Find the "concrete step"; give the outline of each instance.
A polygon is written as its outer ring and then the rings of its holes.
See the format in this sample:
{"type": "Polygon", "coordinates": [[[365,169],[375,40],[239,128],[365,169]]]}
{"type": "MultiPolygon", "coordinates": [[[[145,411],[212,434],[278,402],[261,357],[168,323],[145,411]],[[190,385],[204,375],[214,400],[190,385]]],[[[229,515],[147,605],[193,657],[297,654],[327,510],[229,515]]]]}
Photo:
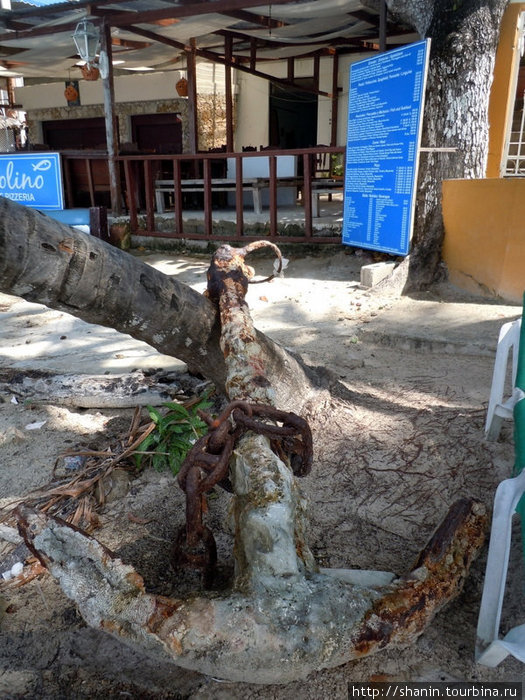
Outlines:
{"type": "Polygon", "coordinates": [[[400,299],[392,308],[386,310],[362,327],[358,335],[360,341],[377,345],[420,352],[476,355],[481,356],[495,356],[498,335],[502,323],[521,317],[521,306],[509,305],[430,301],[407,298],[400,299]]]}

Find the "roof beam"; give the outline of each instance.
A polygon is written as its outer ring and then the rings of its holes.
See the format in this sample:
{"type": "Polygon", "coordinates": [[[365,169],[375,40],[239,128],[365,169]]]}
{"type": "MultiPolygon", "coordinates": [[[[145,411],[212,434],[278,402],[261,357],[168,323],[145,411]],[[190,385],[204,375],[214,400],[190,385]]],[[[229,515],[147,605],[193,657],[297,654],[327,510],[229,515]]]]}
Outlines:
{"type": "Polygon", "coordinates": [[[286,22],[274,19],[269,16],[257,14],[242,10],[223,12],[222,14],[232,18],[258,25],[267,28],[276,28],[288,26],[286,22]]]}
{"type": "Polygon", "coordinates": [[[3,41],[16,40],[60,33],[73,32],[78,24],[78,20],[73,21],[65,24],[61,24],[59,27],[53,26],[40,27],[36,26],[30,29],[26,29],[7,32],[0,34],[0,42],[3,41]]]}
{"type": "MultiPolygon", "coordinates": [[[[195,55],[196,55],[212,62],[231,67],[237,70],[248,73],[256,77],[259,77],[287,87],[298,87],[294,82],[252,69],[239,63],[235,60],[228,61],[225,57],[208,50],[202,49],[195,49],[195,55]]],[[[160,42],[187,53],[192,52],[192,47],[186,44],[158,35],[153,32],[130,25],[127,30],[149,39],[160,42]]],[[[304,91],[313,93],[321,96],[332,97],[331,93],[304,87],[304,91]]]]}
{"type": "MultiPolygon", "coordinates": [[[[209,0],[205,2],[192,2],[182,5],[173,5],[173,7],[156,10],[148,10],[136,13],[128,12],[119,13],[112,16],[111,13],[107,16],[109,21],[112,25],[117,23],[121,26],[133,24],[145,24],[160,19],[177,18],[207,14],[225,14],[231,11],[235,11],[244,9],[248,7],[256,7],[261,5],[261,0],[209,0]]],[[[272,4],[288,4],[292,0],[272,0],[272,4]]],[[[91,11],[93,15],[99,14],[95,5],[91,11]]]]}
{"type": "Polygon", "coordinates": [[[379,29],[371,27],[370,31],[371,35],[368,39],[364,36],[347,38],[343,37],[338,37],[331,39],[328,46],[322,39],[317,41],[313,38],[303,41],[294,42],[293,45],[270,36],[264,39],[250,35],[246,35],[239,31],[224,29],[217,30],[214,34],[220,36],[230,35],[242,42],[246,42],[247,46],[245,50],[248,51],[248,44],[253,41],[257,41],[257,48],[261,50],[267,48],[291,48],[312,47],[320,44],[325,45],[322,49],[311,49],[295,56],[297,58],[310,56],[327,49],[331,47],[341,46],[358,47],[363,48],[365,44],[372,43],[378,34],[379,29]]]}

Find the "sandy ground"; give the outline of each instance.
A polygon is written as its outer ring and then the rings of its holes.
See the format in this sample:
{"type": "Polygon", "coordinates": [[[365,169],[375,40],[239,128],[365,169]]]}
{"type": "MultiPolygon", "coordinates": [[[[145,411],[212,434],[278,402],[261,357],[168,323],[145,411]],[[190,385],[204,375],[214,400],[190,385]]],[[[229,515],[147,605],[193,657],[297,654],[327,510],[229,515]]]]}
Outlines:
{"type": "MultiPolygon", "coordinates": [[[[347,408],[334,432],[333,416],[327,415],[316,436],[316,467],[302,485],[309,499],[310,544],[321,566],[406,572],[450,504],[459,495],[476,496],[490,507],[496,483],[510,474],[513,458],[512,426],[506,424],[497,443],[486,442],[483,433],[498,325],[519,315],[518,307],[491,304],[462,294],[445,285],[417,299],[404,300],[359,289],[359,269],[369,258],[340,252],[330,256],[292,259],[285,277],[250,289],[248,298],[256,326],[312,364],[325,366],[337,375],[346,389],[347,408]],[[421,329],[431,317],[426,337],[413,338],[406,330],[419,312],[421,329]],[[438,316],[440,308],[456,312],[462,321],[453,329],[450,315],[438,316]],[[441,323],[442,336],[431,332],[441,323]]],[[[0,584],[0,698],[184,698],[347,699],[347,683],[377,680],[523,681],[523,666],[510,658],[493,670],[474,664],[474,641],[487,549],[473,567],[462,595],[441,612],[415,644],[314,674],[306,681],[270,686],[228,683],[143,657],[101,632],[89,628],[47,574],[18,587],[14,581],[0,584]]],[[[27,383],[39,381],[33,370],[75,374],[131,373],[136,370],[180,371],[181,364],[110,330],[89,326],[70,317],[3,295],[0,299],[0,504],[4,508],[50,479],[56,459],[65,449],[87,446],[102,450],[127,432],[132,408],[80,408],[49,398],[49,404],[31,398],[27,383]],[[27,427],[45,421],[39,429],[27,427]]],[[[183,499],[171,474],[147,470],[115,490],[100,515],[101,525],[96,536],[139,570],[151,590],[170,595],[178,591],[178,580],[168,561],[173,535],[183,521],[183,499]]],[[[208,259],[157,254],[144,259],[202,291],[208,259]]],[[[523,594],[520,547],[514,546],[501,631],[522,622],[523,594]]],[[[218,532],[221,565],[226,572],[231,565],[231,538],[223,523],[229,500],[222,494],[211,503],[210,520],[218,532]]],[[[5,570],[21,553],[0,539],[0,570],[5,570]]],[[[256,266],[264,273],[271,263],[264,260],[256,266]]]]}

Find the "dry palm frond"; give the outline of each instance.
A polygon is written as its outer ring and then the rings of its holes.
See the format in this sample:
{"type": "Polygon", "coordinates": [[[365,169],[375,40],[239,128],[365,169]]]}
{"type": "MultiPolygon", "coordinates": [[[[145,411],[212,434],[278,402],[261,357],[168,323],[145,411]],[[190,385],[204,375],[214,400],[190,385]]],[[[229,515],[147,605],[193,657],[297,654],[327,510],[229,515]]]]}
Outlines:
{"type": "MultiPolygon", "coordinates": [[[[55,464],[53,471],[54,478],[47,484],[39,488],[25,497],[11,504],[8,509],[0,510],[0,522],[14,521],[14,510],[19,505],[24,505],[58,517],[84,530],[91,531],[99,526],[99,519],[96,511],[104,504],[106,495],[104,484],[108,483],[110,475],[117,467],[133,469],[136,465],[132,461],[133,456],[145,454],[140,448],[146,439],[157,427],[157,423],[152,420],[142,423],[142,408],[136,407],[128,431],[116,444],[104,450],[87,450],[69,451],[60,455],[55,464]],[[81,457],[85,459],[84,466],[70,475],[57,477],[56,472],[60,459],[65,457],[81,457]]],[[[182,407],[189,409],[203,401],[201,397],[196,396],[181,403],[182,407]]]]}
{"type": "Polygon", "coordinates": [[[155,423],[150,421],[141,425],[141,410],[138,406],[134,412],[130,427],[126,435],[121,438],[118,444],[104,451],[91,450],[69,451],[61,455],[55,464],[54,473],[61,458],[66,457],[80,456],[86,459],[84,467],[73,475],[56,478],[17,502],[0,518],[1,522],[10,520],[15,507],[22,504],[62,518],[74,525],[90,531],[100,525],[96,510],[105,502],[105,490],[100,486],[117,466],[130,468],[132,456],[143,441],[155,428],[155,423]]]}

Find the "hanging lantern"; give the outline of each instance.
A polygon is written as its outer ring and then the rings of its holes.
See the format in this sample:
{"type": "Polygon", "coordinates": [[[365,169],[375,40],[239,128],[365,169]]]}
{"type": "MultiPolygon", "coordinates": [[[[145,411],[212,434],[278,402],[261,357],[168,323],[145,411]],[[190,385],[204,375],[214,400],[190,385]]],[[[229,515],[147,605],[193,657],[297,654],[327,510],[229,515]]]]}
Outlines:
{"type": "Polygon", "coordinates": [[[100,41],[100,36],[99,29],[91,22],[84,19],[78,24],[72,37],[76,46],[79,57],[89,65],[95,60],[100,41]]]}
{"type": "Polygon", "coordinates": [[[92,81],[96,81],[100,76],[99,69],[95,66],[91,66],[87,63],[81,67],[82,76],[85,80],[92,81]]]}
{"type": "Polygon", "coordinates": [[[178,95],[182,97],[187,97],[188,95],[188,82],[186,78],[181,78],[175,85],[178,95]]]}

